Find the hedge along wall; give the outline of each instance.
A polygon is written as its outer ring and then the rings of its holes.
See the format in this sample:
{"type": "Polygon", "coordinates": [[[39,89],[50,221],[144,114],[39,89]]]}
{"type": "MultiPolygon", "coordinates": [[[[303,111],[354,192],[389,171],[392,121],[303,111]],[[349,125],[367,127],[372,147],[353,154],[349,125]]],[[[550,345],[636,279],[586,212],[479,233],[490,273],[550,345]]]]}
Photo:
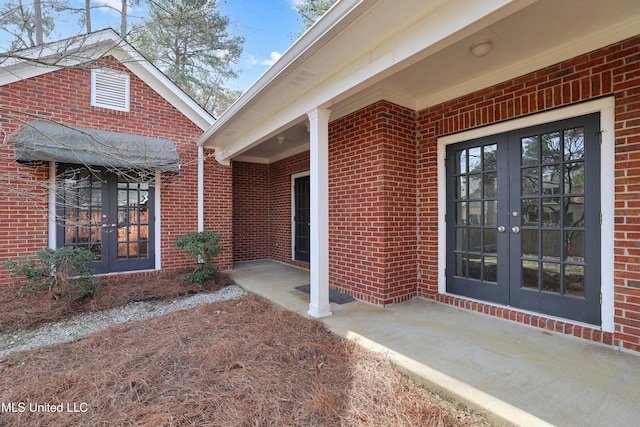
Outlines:
{"type": "Polygon", "coordinates": [[[418,253],[420,276],[418,287],[419,294],[455,305],[536,326],[640,352],[640,36],[638,36],[474,93],[443,103],[420,112],[418,118],[418,171],[420,238],[418,253]],[[437,161],[436,156],[437,138],[444,135],[602,97],[615,95],[615,151],[615,264],[614,268],[615,310],[615,334],[603,333],[597,329],[549,319],[454,297],[438,295],[437,244],[437,161]]]}
{"type": "MultiPolygon", "coordinates": [[[[197,230],[197,152],[195,141],[203,131],[189,120],[136,76],[131,73],[130,89],[131,99],[130,112],[122,112],[90,106],[90,69],[63,69],[54,72],[13,83],[0,87],[0,126],[7,136],[0,148],[0,225],[3,238],[0,242],[0,261],[26,255],[48,245],[48,201],[47,197],[48,170],[46,161],[40,168],[34,169],[20,165],[14,161],[12,140],[25,126],[19,121],[52,120],[69,125],[171,139],[176,145],[182,163],[179,175],[167,178],[162,187],[162,243],[161,252],[163,269],[178,269],[188,265],[183,253],[178,251],[172,246],[178,235],[197,230]]],[[[223,233],[223,243],[231,248],[231,168],[221,166],[210,160],[206,162],[207,192],[223,202],[208,201],[207,220],[210,228],[223,233]]],[[[111,57],[103,58],[99,66],[121,72],[129,71],[111,57]]],[[[220,259],[221,267],[230,267],[231,254],[229,249],[220,259]]],[[[0,274],[0,284],[8,284],[11,280],[6,274],[0,274]]]]}

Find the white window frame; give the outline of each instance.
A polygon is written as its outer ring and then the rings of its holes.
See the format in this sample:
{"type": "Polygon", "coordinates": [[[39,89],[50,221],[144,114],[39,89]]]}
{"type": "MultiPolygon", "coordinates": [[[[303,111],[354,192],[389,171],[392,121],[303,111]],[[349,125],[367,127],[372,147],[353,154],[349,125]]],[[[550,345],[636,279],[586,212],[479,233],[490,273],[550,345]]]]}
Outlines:
{"type": "MultiPolygon", "coordinates": [[[[445,273],[447,252],[445,215],[446,211],[446,181],[445,158],[447,145],[498,134],[592,113],[600,113],[601,129],[601,210],[602,214],[601,237],[601,291],[602,295],[601,314],[602,322],[601,329],[606,332],[614,332],[614,231],[615,171],[615,97],[609,97],[535,114],[525,117],[445,136],[437,139],[438,207],[438,293],[447,295],[445,273]]],[[[583,323],[562,318],[563,322],[579,324],[583,323]]],[[[471,298],[455,295],[464,299],[471,298]]]]}
{"type": "Polygon", "coordinates": [[[110,70],[98,69],[91,69],[91,106],[92,106],[126,112],[130,112],[130,75],[126,73],[116,72],[110,70]],[[124,108],[113,104],[100,102],[97,98],[97,87],[96,82],[100,75],[108,75],[122,80],[123,85],[124,83],[124,108]]]}

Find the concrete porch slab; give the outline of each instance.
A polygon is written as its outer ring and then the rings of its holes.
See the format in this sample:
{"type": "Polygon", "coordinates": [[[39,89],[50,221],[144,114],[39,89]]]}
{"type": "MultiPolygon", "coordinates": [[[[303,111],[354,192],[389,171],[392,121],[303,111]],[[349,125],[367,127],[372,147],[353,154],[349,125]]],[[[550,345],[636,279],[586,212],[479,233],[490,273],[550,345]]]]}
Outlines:
{"type": "MultiPolygon", "coordinates": [[[[417,298],[407,302],[383,308],[358,301],[344,305],[330,304],[333,315],[321,320],[333,331],[370,349],[387,355],[417,381],[460,399],[499,422],[515,425],[600,426],[637,426],[640,422],[640,356],[626,353],[585,341],[423,299],[417,298]]],[[[238,285],[275,303],[305,316],[308,309],[309,296],[293,287],[309,282],[309,271],[272,261],[238,263],[229,273],[238,285]]]]}

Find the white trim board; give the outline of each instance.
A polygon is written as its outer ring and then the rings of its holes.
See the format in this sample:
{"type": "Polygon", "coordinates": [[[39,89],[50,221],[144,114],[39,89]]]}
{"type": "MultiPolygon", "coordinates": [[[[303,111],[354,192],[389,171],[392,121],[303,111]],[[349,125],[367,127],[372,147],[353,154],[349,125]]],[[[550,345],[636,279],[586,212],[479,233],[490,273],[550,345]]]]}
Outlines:
{"type": "Polygon", "coordinates": [[[446,225],[445,221],[446,205],[446,187],[445,154],[447,145],[543,124],[597,112],[600,113],[602,135],[601,150],[601,210],[602,214],[601,237],[601,289],[602,295],[601,314],[602,322],[601,329],[606,332],[614,332],[614,245],[615,153],[615,100],[614,96],[547,111],[516,119],[437,138],[438,214],[438,292],[446,295],[446,279],[445,275],[446,259],[446,225]]]}

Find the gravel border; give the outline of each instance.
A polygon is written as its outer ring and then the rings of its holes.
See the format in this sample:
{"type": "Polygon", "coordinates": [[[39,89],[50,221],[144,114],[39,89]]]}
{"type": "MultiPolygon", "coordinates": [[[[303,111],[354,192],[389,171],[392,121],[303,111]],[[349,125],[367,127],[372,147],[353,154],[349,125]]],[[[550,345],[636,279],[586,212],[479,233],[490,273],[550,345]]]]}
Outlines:
{"type": "Polygon", "coordinates": [[[237,285],[231,285],[212,293],[197,294],[187,298],[165,303],[159,301],[131,303],[123,306],[59,321],[33,329],[14,333],[0,334],[0,358],[13,353],[43,346],[76,341],[91,334],[115,325],[157,317],[179,310],[189,309],[204,303],[210,303],[238,298],[248,293],[237,285]]]}

